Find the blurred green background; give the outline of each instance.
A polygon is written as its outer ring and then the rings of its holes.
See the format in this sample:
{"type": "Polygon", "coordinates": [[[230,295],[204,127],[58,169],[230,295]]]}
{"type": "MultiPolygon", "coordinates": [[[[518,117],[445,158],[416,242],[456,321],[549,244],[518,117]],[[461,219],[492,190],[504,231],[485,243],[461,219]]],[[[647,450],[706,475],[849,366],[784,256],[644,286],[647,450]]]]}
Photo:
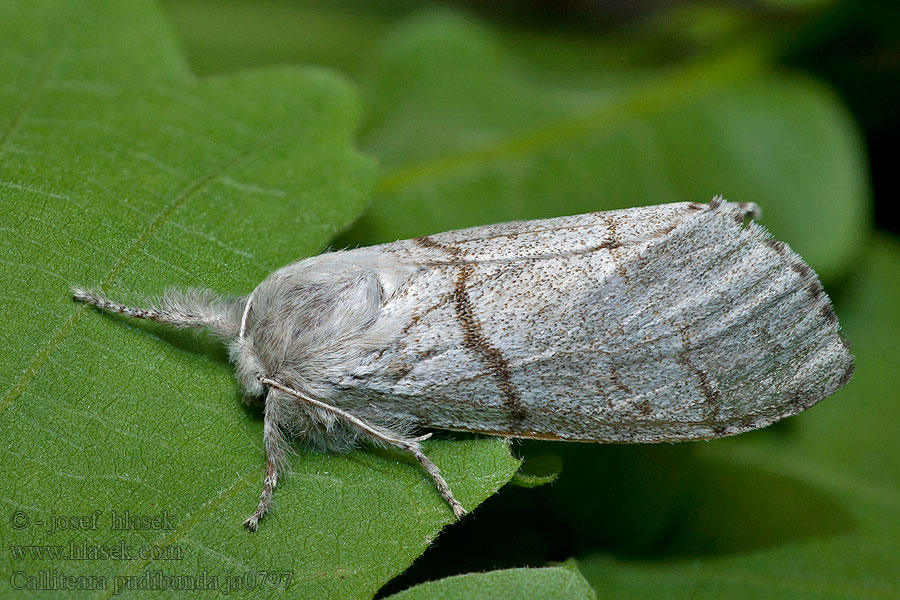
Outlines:
{"type": "Polygon", "coordinates": [[[726,594],[733,597],[891,597],[900,595],[900,339],[900,246],[886,230],[898,231],[895,158],[900,120],[900,12],[893,3],[867,2],[561,2],[428,3],[398,2],[168,2],[166,6],[195,70],[201,75],[276,62],[317,63],[340,71],[358,85],[365,106],[359,145],[379,161],[380,173],[371,207],[335,244],[339,246],[382,242],[468,225],[680,200],[706,200],[717,192],[737,201],[757,201],[763,208],[763,223],[799,251],[822,276],[858,356],[858,372],[852,384],[806,415],[739,439],[661,447],[600,447],[516,442],[513,450],[539,473],[549,463],[563,468],[557,483],[535,489],[507,486],[466,521],[450,528],[386,592],[444,575],[511,566],[537,566],[574,557],[601,597],[685,597],[726,594]]]}

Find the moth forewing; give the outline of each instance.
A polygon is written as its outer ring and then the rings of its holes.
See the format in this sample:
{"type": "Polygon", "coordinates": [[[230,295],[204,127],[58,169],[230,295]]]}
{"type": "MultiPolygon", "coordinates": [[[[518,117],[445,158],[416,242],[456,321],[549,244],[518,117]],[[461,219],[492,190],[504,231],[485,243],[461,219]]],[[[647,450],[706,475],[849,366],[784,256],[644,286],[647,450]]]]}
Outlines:
{"type": "Polygon", "coordinates": [[[198,294],[169,295],[162,309],[130,309],[94,293],[79,291],[75,298],[106,309],[183,326],[213,326],[227,341],[238,379],[248,394],[265,395],[266,480],[259,506],[246,523],[252,530],[267,510],[286,455],[288,434],[324,450],[341,451],[368,440],[409,451],[431,476],[457,517],[465,513],[437,468],[425,455],[412,431],[421,426],[531,438],[611,442],[657,442],[721,437],[763,426],[807,408],[850,380],[852,359],[828,299],[813,271],[791,250],[754,223],[743,223],[758,210],[754,204],[729,204],[716,197],[710,204],[682,203],[477,227],[305,259],[277,270],[245,298],[225,302],[198,294]]]}

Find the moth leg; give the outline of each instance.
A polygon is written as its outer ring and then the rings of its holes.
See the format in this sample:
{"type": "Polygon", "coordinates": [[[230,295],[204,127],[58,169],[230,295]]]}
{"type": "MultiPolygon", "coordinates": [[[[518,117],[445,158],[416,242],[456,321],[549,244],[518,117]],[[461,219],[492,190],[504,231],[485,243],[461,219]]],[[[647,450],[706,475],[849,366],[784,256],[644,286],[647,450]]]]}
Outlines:
{"type": "Polygon", "coordinates": [[[342,418],[376,441],[389,445],[412,454],[419,463],[432,478],[438,491],[450,506],[456,519],[465,515],[466,511],[456,499],[437,466],[425,455],[421,448],[420,442],[429,438],[431,434],[415,438],[407,438],[397,435],[393,432],[367,423],[361,419],[343,410],[318,400],[305,396],[275,380],[264,377],[258,377],[261,384],[276,389],[300,400],[332,413],[342,418]]]}
{"type": "Polygon", "coordinates": [[[446,481],[441,474],[438,467],[424,454],[419,443],[431,437],[431,433],[415,438],[405,438],[395,435],[389,431],[369,426],[366,433],[383,443],[411,453],[420,464],[431,477],[437,490],[452,509],[454,516],[458,519],[465,515],[466,511],[456,499],[446,481]]]}
{"type": "Polygon", "coordinates": [[[275,419],[273,405],[267,402],[264,419],[264,443],[267,455],[266,472],[263,488],[257,508],[242,524],[251,531],[256,531],[259,521],[268,511],[277,483],[278,475],[281,466],[285,463],[287,443],[275,419]]]}
{"type": "MultiPolygon", "coordinates": [[[[396,438],[398,443],[398,447],[411,453],[427,472],[432,476],[435,486],[441,495],[450,506],[453,512],[454,516],[458,519],[465,515],[466,511],[455,498],[449,486],[437,467],[422,451],[419,442],[429,438],[433,435],[429,433],[418,438],[410,439],[396,438]]],[[[388,443],[393,442],[380,438],[388,443]]]]}
{"type": "Polygon", "coordinates": [[[266,465],[266,477],[260,499],[256,511],[247,518],[242,524],[251,531],[256,531],[258,527],[258,523],[268,510],[277,482],[277,469],[273,460],[268,459],[266,465]]]}

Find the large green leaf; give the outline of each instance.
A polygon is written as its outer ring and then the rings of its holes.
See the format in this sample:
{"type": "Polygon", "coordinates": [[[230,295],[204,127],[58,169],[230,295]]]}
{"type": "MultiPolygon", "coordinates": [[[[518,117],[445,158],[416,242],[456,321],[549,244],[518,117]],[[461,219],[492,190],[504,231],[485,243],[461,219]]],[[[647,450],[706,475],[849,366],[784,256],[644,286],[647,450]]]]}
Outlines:
{"type": "MultiPolygon", "coordinates": [[[[104,315],[71,301],[70,284],[98,285],[127,300],[161,292],[168,286],[205,286],[221,292],[245,293],[275,267],[317,250],[360,211],[373,178],[372,164],[351,149],[359,104],[342,79],[317,69],[275,68],[196,80],[188,70],[159,11],[151,3],[108,0],[73,3],[19,1],[0,3],[0,284],[1,296],[0,419],[3,431],[0,476],[4,514],[0,522],[0,596],[40,594],[26,586],[49,584],[39,576],[93,575],[98,597],[112,595],[115,584],[148,585],[162,596],[180,595],[177,576],[204,577],[222,588],[236,581],[261,586],[260,572],[275,572],[297,597],[368,597],[421,553],[452,515],[425,475],[407,457],[384,451],[359,451],[342,458],[301,451],[276,495],[275,510],[255,535],[241,528],[241,521],[254,508],[264,476],[260,413],[243,407],[223,351],[213,341],[104,315]],[[113,530],[113,514],[160,518],[134,530],[113,530]],[[141,546],[171,546],[175,561],[138,555],[141,546]],[[108,556],[113,546],[125,548],[126,556],[108,556]]],[[[471,509],[512,475],[518,465],[502,440],[430,441],[427,448],[464,504],[471,509]]]]}
{"type": "Polygon", "coordinates": [[[559,567],[512,569],[455,576],[419,585],[390,596],[390,600],[428,600],[432,599],[451,600],[494,600],[527,598],[531,600],[557,599],[574,600],[593,600],[596,596],[588,583],[573,564],[559,567]]]}

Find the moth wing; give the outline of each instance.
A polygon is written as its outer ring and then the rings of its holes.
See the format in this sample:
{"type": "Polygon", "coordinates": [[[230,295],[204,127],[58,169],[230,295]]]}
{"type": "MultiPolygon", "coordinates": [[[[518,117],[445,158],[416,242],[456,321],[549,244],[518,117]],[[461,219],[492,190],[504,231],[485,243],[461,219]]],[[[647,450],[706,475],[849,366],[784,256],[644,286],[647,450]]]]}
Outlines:
{"type": "Polygon", "coordinates": [[[372,248],[383,262],[387,296],[380,319],[394,329],[393,342],[373,354],[341,384],[350,407],[384,421],[409,421],[433,427],[524,437],[600,441],[668,441],[718,437],[760,427],[809,407],[849,380],[853,363],[828,300],[812,270],[794,253],[756,224],[741,225],[749,206],[714,201],[708,205],[683,203],[465,229],[372,248]]]}

